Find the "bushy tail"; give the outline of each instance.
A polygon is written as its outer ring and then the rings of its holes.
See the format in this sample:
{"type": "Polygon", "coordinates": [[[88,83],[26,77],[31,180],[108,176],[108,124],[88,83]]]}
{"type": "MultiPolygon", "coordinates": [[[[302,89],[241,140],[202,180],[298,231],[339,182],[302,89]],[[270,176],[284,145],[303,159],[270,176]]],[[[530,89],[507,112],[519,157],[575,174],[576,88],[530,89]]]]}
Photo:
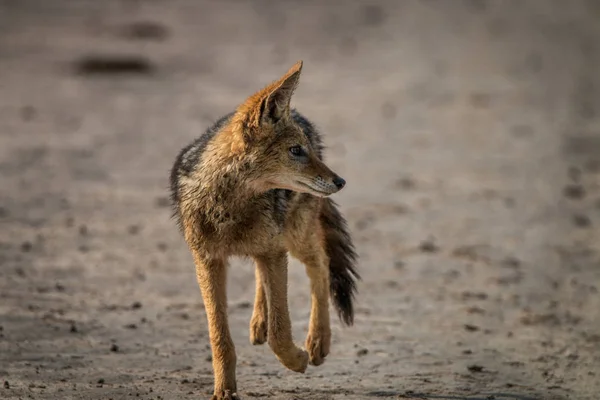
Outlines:
{"type": "Polygon", "coordinates": [[[356,269],[357,256],[344,218],[339,211],[335,202],[328,198],[324,200],[320,218],[321,223],[324,230],[325,236],[326,251],[329,257],[330,261],[329,267],[330,271],[330,293],[331,299],[337,311],[341,321],[349,326],[353,324],[354,318],[353,300],[357,291],[356,286],[356,281],[361,279],[356,269]]]}

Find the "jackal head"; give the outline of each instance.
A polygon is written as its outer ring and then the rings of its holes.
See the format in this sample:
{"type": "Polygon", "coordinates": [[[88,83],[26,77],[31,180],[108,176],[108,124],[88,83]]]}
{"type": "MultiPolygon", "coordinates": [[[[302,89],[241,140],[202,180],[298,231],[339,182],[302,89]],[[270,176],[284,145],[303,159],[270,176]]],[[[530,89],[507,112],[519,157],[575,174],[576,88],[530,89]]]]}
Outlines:
{"type": "Polygon", "coordinates": [[[322,162],[308,137],[294,120],[291,114],[290,101],[293,93],[298,84],[303,62],[299,61],[282,77],[251,96],[237,109],[234,119],[237,124],[237,132],[244,155],[250,166],[250,181],[253,187],[261,191],[278,188],[313,194],[320,197],[328,196],[341,190],[346,182],[322,162]]]}

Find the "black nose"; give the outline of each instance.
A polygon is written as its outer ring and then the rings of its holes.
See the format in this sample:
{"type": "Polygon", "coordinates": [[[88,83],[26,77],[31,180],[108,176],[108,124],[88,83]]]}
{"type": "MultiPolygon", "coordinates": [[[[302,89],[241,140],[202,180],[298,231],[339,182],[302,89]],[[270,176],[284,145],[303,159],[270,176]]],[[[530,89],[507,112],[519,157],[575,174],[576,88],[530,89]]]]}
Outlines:
{"type": "Polygon", "coordinates": [[[336,176],[333,180],[333,182],[338,189],[339,190],[340,190],[345,186],[346,182],[344,179],[338,176],[336,176]]]}

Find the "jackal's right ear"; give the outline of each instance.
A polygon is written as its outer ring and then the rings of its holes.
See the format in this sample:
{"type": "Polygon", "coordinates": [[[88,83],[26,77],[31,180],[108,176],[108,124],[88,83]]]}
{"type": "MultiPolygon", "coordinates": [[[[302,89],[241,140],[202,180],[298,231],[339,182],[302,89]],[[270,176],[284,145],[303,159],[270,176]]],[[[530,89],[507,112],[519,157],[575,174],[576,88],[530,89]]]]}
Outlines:
{"type": "Polygon", "coordinates": [[[266,122],[276,122],[285,116],[290,113],[290,103],[292,95],[298,83],[303,63],[299,61],[280,78],[254,94],[247,99],[237,110],[238,118],[244,122],[244,126],[248,128],[255,129],[259,128],[266,122]]]}
{"type": "Polygon", "coordinates": [[[262,121],[266,121],[276,122],[290,112],[290,106],[291,98],[298,84],[303,63],[299,60],[285,75],[265,89],[266,96],[262,101],[260,105],[260,115],[262,121]]]}

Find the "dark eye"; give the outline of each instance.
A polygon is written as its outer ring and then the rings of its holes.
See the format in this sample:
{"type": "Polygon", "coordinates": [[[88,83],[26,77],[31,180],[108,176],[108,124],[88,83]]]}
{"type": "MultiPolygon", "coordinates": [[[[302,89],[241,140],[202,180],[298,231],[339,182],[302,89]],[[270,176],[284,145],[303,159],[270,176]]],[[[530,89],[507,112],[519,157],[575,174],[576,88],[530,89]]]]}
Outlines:
{"type": "Polygon", "coordinates": [[[301,146],[291,146],[289,150],[290,153],[295,156],[300,156],[304,154],[304,152],[301,146]]]}

